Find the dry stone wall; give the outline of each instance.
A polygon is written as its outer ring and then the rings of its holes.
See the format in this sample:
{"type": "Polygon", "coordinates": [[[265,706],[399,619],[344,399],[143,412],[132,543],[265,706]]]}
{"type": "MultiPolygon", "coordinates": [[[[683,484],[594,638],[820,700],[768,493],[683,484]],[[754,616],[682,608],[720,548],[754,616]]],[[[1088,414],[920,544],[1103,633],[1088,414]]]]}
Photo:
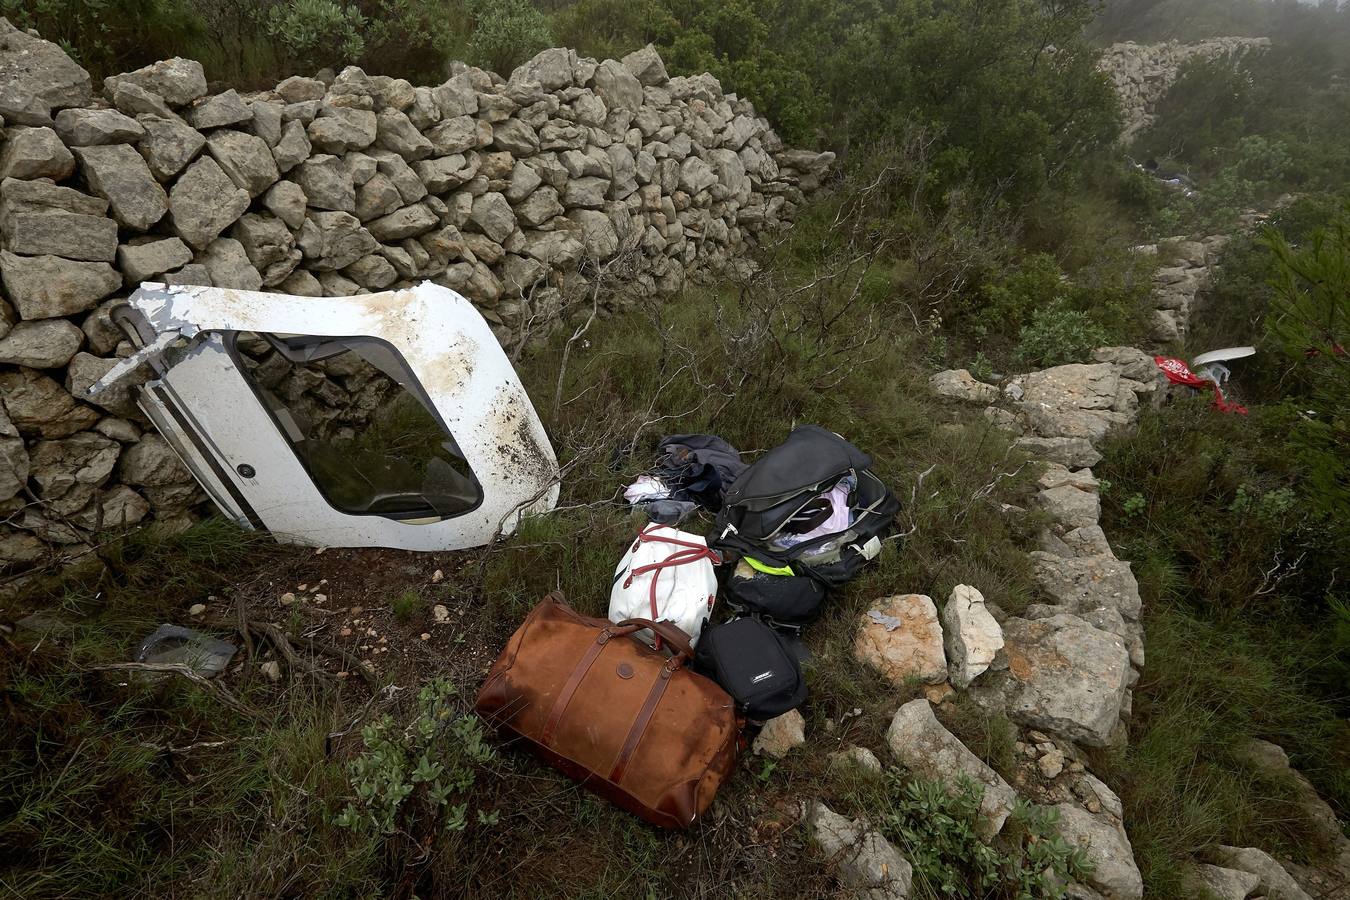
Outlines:
{"type": "MultiPolygon", "coordinates": [[[[832,162],[833,155],[787,149],[749,102],[724,92],[714,76],[671,77],[651,46],[619,60],[595,61],[565,49],[547,49],[505,77],[456,63],[444,84],[425,87],[351,68],[313,78],[292,77],[261,93],[210,92],[200,63],[178,57],[106,79],[99,93],[86,73],[57,47],[0,19],[0,552],[0,569],[33,566],[56,554],[89,548],[99,527],[132,525],[152,517],[179,522],[202,497],[166,443],[148,428],[127,388],[86,401],[76,396],[133,349],[109,319],[109,310],[145,280],[332,297],[395,288],[430,279],[473,300],[505,345],[558,316],[566,298],[606,265],[629,296],[667,292],[740,259],[792,215],[832,162]]],[[[291,399],[342,417],[378,404],[380,389],[360,373],[317,371],[284,387],[291,399]]],[[[252,361],[265,370],[268,350],[260,346],[252,361]]]]}
{"type": "Polygon", "coordinates": [[[1154,44],[1118,43],[1106,48],[1099,66],[1111,79],[1120,100],[1124,119],[1121,142],[1128,143],[1153,122],[1155,106],[1177,79],[1184,64],[1195,58],[1210,60],[1225,58],[1235,61],[1250,52],[1262,52],[1270,47],[1270,38],[1217,37],[1193,43],[1168,42],[1154,44]]]}

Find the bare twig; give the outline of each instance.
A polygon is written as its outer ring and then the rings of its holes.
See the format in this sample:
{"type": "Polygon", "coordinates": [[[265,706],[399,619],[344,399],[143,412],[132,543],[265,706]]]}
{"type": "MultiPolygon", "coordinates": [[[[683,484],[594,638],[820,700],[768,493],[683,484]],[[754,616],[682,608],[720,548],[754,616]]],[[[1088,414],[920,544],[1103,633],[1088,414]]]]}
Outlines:
{"type": "Polygon", "coordinates": [[[188,680],[212,694],[223,703],[243,715],[256,719],[262,718],[262,714],[242,702],[220,682],[206,678],[184,663],[158,663],[124,662],[93,665],[85,668],[90,671],[125,671],[175,674],[188,680]]]}

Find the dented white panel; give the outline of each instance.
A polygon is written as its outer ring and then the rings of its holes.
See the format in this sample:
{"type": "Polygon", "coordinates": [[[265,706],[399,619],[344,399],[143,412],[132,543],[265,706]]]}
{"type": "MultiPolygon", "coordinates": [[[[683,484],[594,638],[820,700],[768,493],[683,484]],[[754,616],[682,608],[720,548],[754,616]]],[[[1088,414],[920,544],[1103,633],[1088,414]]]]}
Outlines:
{"type": "MultiPolygon", "coordinates": [[[[446,288],[426,282],[413,288],[352,297],[320,298],[191,286],[144,285],[128,301],[158,334],[146,349],[157,355],[178,336],[192,338],[185,355],[176,358],[159,381],[148,382],[142,405],[226,513],[240,519],[245,507],[230,497],[231,489],[246,502],[262,525],[282,539],[319,546],[379,546],[415,550],[444,550],[479,546],[514,530],[521,515],[547,511],[556,504],[559,492],[557,459],[542,425],[514,369],[484,319],[465,298],[446,288]],[[327,502],[231,357],[220,332],[246,332],[334,337],[372,337],[397,348],[482,486],[483,500],[475,509],[452,518],[420,524],[369,514],[342,513],[327,502]]],[[[129,370],[123,370],[90,389],[95,392],[129,370]]]]}

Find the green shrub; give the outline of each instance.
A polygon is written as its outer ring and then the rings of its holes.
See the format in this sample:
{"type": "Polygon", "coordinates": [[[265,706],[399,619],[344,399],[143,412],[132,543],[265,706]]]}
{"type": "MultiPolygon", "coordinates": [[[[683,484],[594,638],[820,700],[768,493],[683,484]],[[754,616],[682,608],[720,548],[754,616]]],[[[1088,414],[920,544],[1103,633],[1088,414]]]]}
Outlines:
{"type": "Polygon", "coordinates": [[[1082,848],[1072,848],[1057,832],[1058,811],[1018,800],[1007,825],[996,843],[985,843],[976,831],[983,788],[964,775],[951,791],[940,781],[912,780],[893,769],[885,775],[892,802],[881,824],[883,833],[897,843],[913,866],[916,879],[938,896],[975,899],[998,895],[1023,899],[1064,897],[1063,883],[1085,879],[1092,869],[1082,848]]]}
{"type": "MultiPolygon", "coordinates": [[[[473,715],[458,714],[452,702],[457,692],[451,681],[439,676],[425,683],[419,691],[415,718],[401,729],[388,714],[362,728],[361,735],[366,750],[349,765],[351,784],[355,797],[334,820],[337,825],[354,830],[373,830],[382,835],[392,835],[398,827],[408,828],[408,818],[423,818],[415,833],[439,828],[459,832],[468,825],[468,799],[451,805],[451,798],[464,798],[473,786],[479,769],[496,755],[485,739],[481,721],[473,715]]],[[[479,824],[494,824],[496,813],[477,812],[479,824]]]]}
{"type": "Polygon", "coordinates": [[[366,48],[364,33],[368,23],[358,8],[330,0],[288,0],[284,4],[271,8],[268,18],[268,32],[279,41],[299,64],[312,70],[341,59],[357,59],[364,55],[366,48]]]}
{"type": "Polygon", "coordinates": [[[1108,343],[1107,331],[1087,313],[1071,308],[1064,300],[1056,300],[1034,312],[1030,323],[1021,329],[1016,354],[1022,361],[1035,366],[1048,366],[1087,361],[1094,349],[1108,343]]]}
{"type": "Polygon", "coordinates": [[[508,77],[513,68],[541,50],[550,46],[553,40],[548,22],[544,15],[527,0],[467,0],[466,5],[474,20],[474,28],[468,46],[473,62],[508,77]]]}

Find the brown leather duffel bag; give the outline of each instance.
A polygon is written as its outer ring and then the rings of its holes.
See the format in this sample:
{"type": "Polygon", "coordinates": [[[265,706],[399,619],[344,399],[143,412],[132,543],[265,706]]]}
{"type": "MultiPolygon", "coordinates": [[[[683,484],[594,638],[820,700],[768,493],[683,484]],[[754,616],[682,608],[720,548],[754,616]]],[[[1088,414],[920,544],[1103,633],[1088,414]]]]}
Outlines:
{"type": "Polygon", "coordinates": [[[739,750],[740,726],[732,698],[714,682],[684,667],[694,656],[686,634],[670,624],[633,619],[618,624],[577,614],[556,591],[541,601],[518,628],[490,670],[477,698],[476,709],[491,724],[525,739],[539,756],[589,789],[654,824],[670,828],[688,827],[706,810],[719,786],[733,770],[739,750]],[[663,638],[674,655],[668,657],[629,635],[648,628],[663,638]]]}

